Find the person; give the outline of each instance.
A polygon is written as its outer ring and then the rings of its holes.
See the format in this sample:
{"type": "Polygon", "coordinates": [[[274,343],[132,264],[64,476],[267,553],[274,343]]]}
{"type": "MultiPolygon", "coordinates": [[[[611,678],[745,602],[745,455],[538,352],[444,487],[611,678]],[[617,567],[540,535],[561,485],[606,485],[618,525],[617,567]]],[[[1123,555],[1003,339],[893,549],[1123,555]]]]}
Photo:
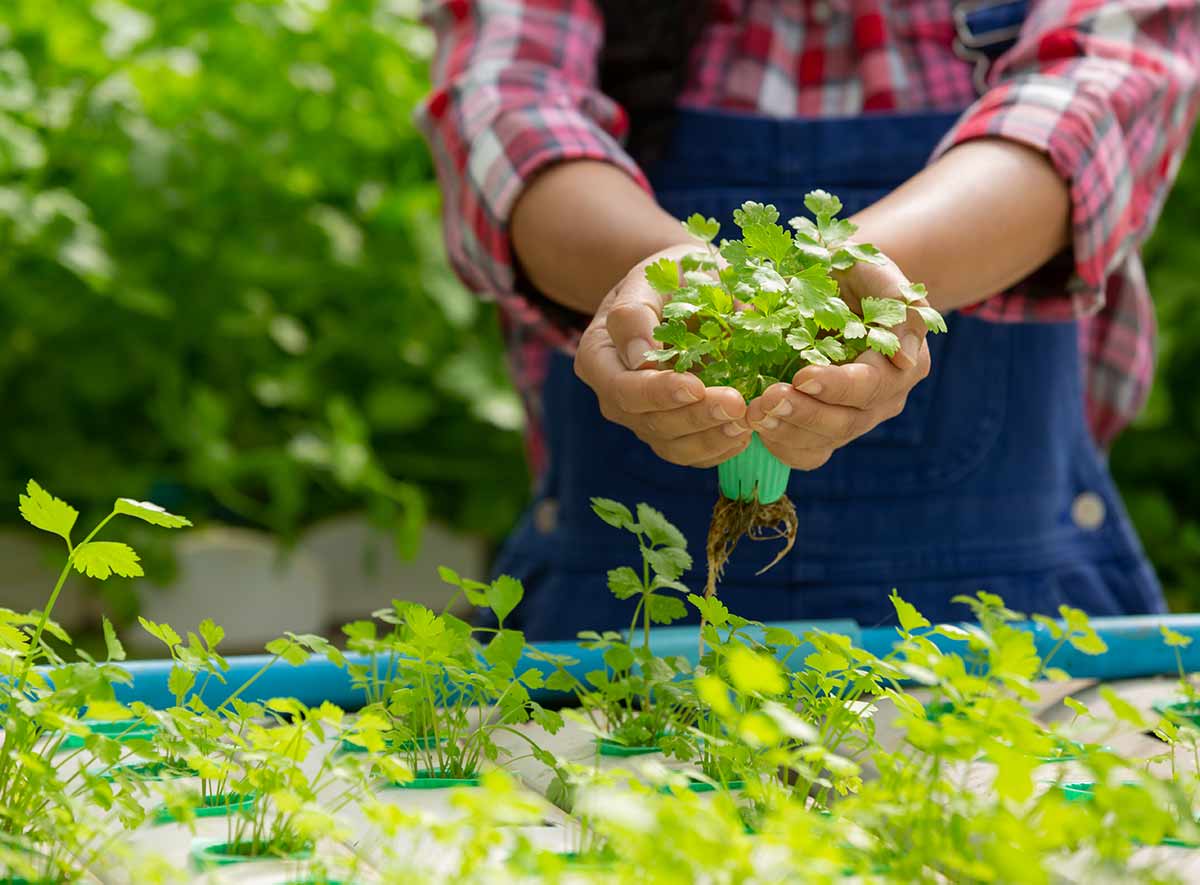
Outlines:
{"type": "Polygon", "coordinates": [[[776,551],[742,542],[718,591],[731,611],[763,622],[851,618],[866,626],[893,621],[892,588],[934,620],[964,620],[970,612],[954,598],[987,589],[1018,611],[1055,614],[1063,603],[1099,616],[1162,611],[1164,598],[1107,471],[1103,449],[1140,409],[1152,377],[1154,318],[1139,256],[1185,151],[1197,110],[1200,8],[1194,0],[672,0],[432,0],[423,11],[437,38],[432,91],[417,114],[440,174],[448,255],[467,286],[498,300],[514,376],[528,406],[530,456],[538,481],[533,505],[503,550],[497,567],[525,581],[526,599],[507,624],[540,639],[626,624],[631,608],[606,590],[606,570],[639,562],[635,542],[590,513],[592,497],[648,503],[679,526],[697,563],[682,581],[702,588],[704,539],[717,488],[715,465],[744,449],[753,431],[793,471],[788,490],[800,523],[796,548],[768,573],[755,575],[776,551]],[[642,276],[647,263],[698,248],[677,220],[695,211],[719,220],[730,237],[732,210],[746,200],[774,203],[784,219],[803,212],[802,196],[816,187],[840,196],[859,234],[891,259],[884,267],[859,264],[840,281],[850,294],[892,297],[905,280],[925,282],[931,303],[948,316],[949,333],[928,338],[917,324],[897,329],[904,346],[890,361],[870,351],[846,366],[807,367],[753,401],[643,361],[663,304],[642,276]]]}

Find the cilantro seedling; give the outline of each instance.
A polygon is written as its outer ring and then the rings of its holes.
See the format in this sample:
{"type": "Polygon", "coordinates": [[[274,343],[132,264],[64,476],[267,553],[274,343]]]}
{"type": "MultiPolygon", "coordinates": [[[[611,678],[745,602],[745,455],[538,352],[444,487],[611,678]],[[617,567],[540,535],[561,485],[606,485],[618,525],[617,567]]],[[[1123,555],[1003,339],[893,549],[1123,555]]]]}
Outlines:
{"type": "MultiPolygon", "coordinates": [[[[850,272],[858,262],[881,263],[887,261],[874,246],[852,241],[856,226],[837,216],[843,206],[837,197],[819,189],[806,195],[804,203],[816,220],[798,216],[789,220],[790,232],[779,224],[776,206],[747,201],[733,213],[742,239],[715,241],[720,226],[717,220],[694,214],[683,223],[687,231],[705,244],[705,251],[686,255],[679,261],[663,257],[646,268],[645,279],[664,298],[663,319],[652,334],[663,347],[647,352],[647,359],[681,372],[693,372],[708,386],[730,386],[750,402],[775,383],[788,382],[805,366],[847,363],[869,350],[891,357],[901,348],[894,330],[914,311],[930,332],[946,332],[944,318],[927,303],[924,285],[904,283],[891,297],[862,297],[857,313],[842,295],[838,274],[850,272]]],[[[730,500],[723,492],[714,509],[706,547],[708,571],[707,597],[713,597],[721,573],[740,538],[782,538],[785,544],[768,569],[790,552],[799,530],[794,506],[785,494],[773,500],[759,500],[757,490],[730,500]]],[[[754,457],[749,450],[737,456],[749,468],[754,457]]]]}

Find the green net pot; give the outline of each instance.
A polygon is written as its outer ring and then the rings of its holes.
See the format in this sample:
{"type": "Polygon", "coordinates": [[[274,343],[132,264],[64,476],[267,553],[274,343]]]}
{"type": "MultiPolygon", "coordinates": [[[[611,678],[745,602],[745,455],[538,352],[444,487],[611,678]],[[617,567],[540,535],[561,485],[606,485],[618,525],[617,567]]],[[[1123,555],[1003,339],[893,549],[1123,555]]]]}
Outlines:
{"type": "MultiPolygon", "coordinates": [[[[384,739],[384,752],[401,753],[411,752],[415,750],[428,750],[447,743],[447,738],[439,738],[432,734],[425,734],[408,741],[399,741],[389,738],[384,739]]],[[[338,751],[344,753],[367,753],[367,748],[355,742],[353,736],[343,736],[338,743],[338,751]]]]}
{"type": "Polygon", "coordinates": [[[791,469],[768,451],[755,431],[746,450],[717,466],[721,492],[724,497],[732,500],[751,501],[757,500],[761,504],[770,504],[780,499],[786,491],[791,469]]]}
{"type": "Polygon", "coordinates": [[[465,777],[447,777],[439,771],[420,770],[415,773],[414,779],[403,782],[394,782],[393,786],[401,789],[424,790],[448,789],[456,787],[478,787],[481,779],[476,775],[465,777]]]}
{"type": "MultiPolygon", "coordinates": [[[[596,741],[600,755],[611,757],[631,757],[661,752],[661,748],[657,745],[629,745],[615,739],[598,737],[596,741]]],[[[661,733],[656,737],[660,739],[666,737],[666,733],[661,733]]]]}
{"type": "Polygon", "coordinates": [[[1152,705],[1153,710],[1176,724],[1185,724],[1200,727],[1200,700],[1175,699],[1156,700],[1152,705]]]}
{"type": "MultiPolygon", "coordinates": [[[[123,742],[138,740],[150,740],[158,730],[158,725],[134,719],[108,721],[88,721],[84,723],[92,733],[100,735],[123,742]]],[[[69,735],[62,743],[60,750],[78,749],[84,746],[86,737],[77,735],[69,735]]]]}
{"type": "MultiPolygon", "coordinates": [[[[206,818],[226,816],[240,812],[249,811],[253,808],[256,797],[252,794],[243,794],[230,792],[212,795],[203,797],[201,804],[193,807],[192,812],[196,818],[206,818]]],[[[159,823],[176,823],[179,819],[169,807],[162,806],[154,814],[154,822],[159,823]]]]}
{"type": "Polygon", "coordinates": [[[250,844],[249,842],[232,842],[198,838],[193,841],[189,854],[189,860],[194,870],[202,872],[235,864],[275,861],[304,861],[312,858],[313,852],[311,846],[283,854],[267,854],[253,855],[242,853],[239,849],[250,844]]]}

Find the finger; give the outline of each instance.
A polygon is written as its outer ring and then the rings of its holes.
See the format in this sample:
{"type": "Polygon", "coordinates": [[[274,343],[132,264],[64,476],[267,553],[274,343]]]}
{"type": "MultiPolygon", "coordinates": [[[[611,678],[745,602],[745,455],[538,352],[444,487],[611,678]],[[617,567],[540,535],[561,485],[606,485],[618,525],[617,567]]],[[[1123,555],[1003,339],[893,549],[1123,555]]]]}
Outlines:
{"type": "Polygon", "coordinates": [[[882,367],[872,361],[864,361],[835,366],[806,366],[793,377],[793,384],[796,389],[829,405],[840,405],[863,410],[890,392],[891,386],[899,387],[900,373],[881,359],[882,367]]]}
{"type": "Polygon", "coordinates": [[[627,368],[636,369],[646,364],[645,353],[655,347],[653,343],[653,330],[661,321],[662,296],[643,281],[632,279],[625,282],[617,293],[606,317],[606,326],[610,337],[627,368]]]}
{"type": "Polygon", "coordinates": [[[748,427],[744,420],[746,406],[740,395],[731,388],[710,388],[705,391],[705,397],[701,402],[664,411],[647,413],[641,416],[641,435],[658,440],[671,440],[716,427],[722,427],[730,438],[740,437],[748,427]]]}
{"type": "MultiPolygon", "coordinates": [[[[926,349],[927,326],[916,311],[908,310],[905,322],[891,329],[900,340],[900,348],[890,357],[892,364],[903,371],[913,370],[918,367],[922,350],[926,349]]],[[[919,304],[926,304],[923,300],[919,304]]]]}
{"type": "Polygon", "coordinates": [[[828,446],[811,448],[797,447],[789,438],[760,433],[760,438],[768,451],[785,464],[795,469],[807,471],[816,469],[824,465],[832,455],[833,448],[828,446]]]}
{"type": "Polygon", "coordinates": [[[655,452],[664,460],[685,466],[713,466],[745,448],[749,443],[751,435],[747,428],[739,439],[733,440],[719,427],[672,440],[664,441],[651,445],[655,452]]]}
{"type": "Polygon", "coordinates": [[[704,385],[697,376],[690,373],[651,369],[627,370],[615,359],[615,349],[611,364],[605,377],[605,392],[613,397],[617,405],[622,411],[633,414],[668,411],[683,406],[702,402],[705,397],[704,385]]]}
{"type": "Polygon", "coordinates": [[[761,397],[751,403],[748,413],[749,425],[761,433],[789,435],[797,442],[803,441],[804,448],[811,447],[816,443],[809,437],[816,437],[822,445],[841,445],[861,432],[860,425],[867,413],[850,407],[826,404],[785,384],[776,384],[767,389],[761,397]]]}

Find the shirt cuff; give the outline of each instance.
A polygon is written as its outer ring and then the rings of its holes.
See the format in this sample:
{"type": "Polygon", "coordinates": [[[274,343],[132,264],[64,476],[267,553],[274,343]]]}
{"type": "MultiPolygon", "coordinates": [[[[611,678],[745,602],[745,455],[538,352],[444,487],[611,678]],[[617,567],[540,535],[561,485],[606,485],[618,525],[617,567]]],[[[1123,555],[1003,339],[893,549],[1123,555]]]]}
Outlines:
{"type": "Polygon", "coordinates": [[[1013,287],[972,307],[969,311],[997,320],[1065,321],[1095,314],[1104,305],[1106,280],[1136,246],[1139,227],[1131,194],[1131,175],[1122,133],[1104,99],[1090,91],[1087,85],[1058,77],[1034,74],[1008,81],[989,90],[968,109],[935,150],[934,160],[955,146],[980,137],[1000,137],[1043,152],[1070,187],[1072,248],[1013,287]]]}

